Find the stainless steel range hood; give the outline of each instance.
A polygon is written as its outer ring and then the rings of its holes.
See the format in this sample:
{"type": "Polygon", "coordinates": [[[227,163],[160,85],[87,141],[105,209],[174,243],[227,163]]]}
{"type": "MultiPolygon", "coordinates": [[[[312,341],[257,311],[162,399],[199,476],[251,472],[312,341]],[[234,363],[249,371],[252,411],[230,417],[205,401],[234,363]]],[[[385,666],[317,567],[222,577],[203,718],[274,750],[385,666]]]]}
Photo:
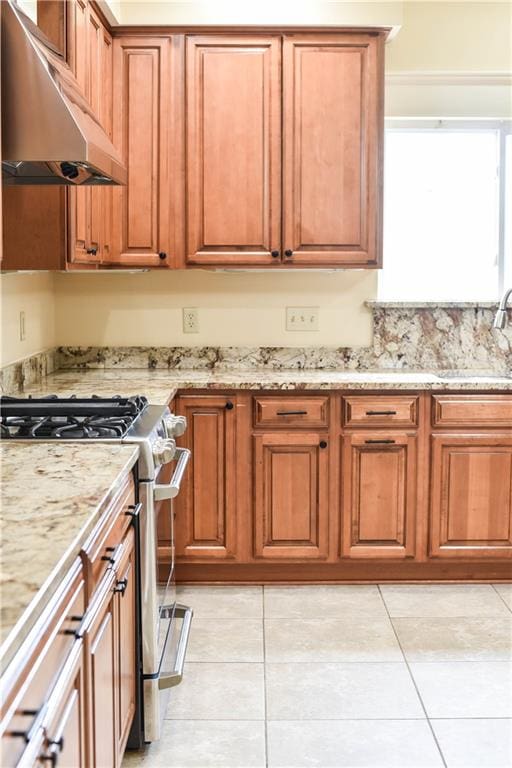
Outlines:
{"type": "Polygon", "coordinates": [[[2,0],[0,4],[2,37],[1,43],[2,97],[2,183],[9,185],[101,185],[126,184],[127,172],[119,155],[91,110],[73,74],[63,57],[38,28],[11,0],[2,0]]]}

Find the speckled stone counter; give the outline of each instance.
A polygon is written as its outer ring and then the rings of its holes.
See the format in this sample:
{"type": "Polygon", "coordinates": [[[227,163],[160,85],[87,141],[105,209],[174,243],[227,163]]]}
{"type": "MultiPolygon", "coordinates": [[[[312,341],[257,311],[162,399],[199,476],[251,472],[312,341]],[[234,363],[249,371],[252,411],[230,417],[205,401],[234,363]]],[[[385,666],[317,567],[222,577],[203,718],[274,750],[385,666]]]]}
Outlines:
{"type": "Polygon", "coordinates": [[[499,391],[512,390],[512,377],[485,371],[468,371],[464,373],[449,371],[425,372],[384,371],[282,370],[275,370],[252,368],[247,370],[233,369],[194,370],[178,369],[167,371],[159,369],[152,371],[125,368],[121,369],[95,369],[62,371],[49,375],[39,384],[26,387],[21,394],[44,395],[53,393],[62,396],[74,394],[81,396],[118,394],[123,395],[145,394],[153,404],[165,404],[181,389],[225,390],[238,389],[261,390],[404,390],[499,391]]]}
{"type": "Polygon", "coordinates": [[[1,566],[0,589],[0,667],[5,668],[56,590],[100,516],[107,496],[123,475],[130,471],[137,459],[139,449],[134,445],[21,443],[7,442],[0,443],[1,480],[0,491],[0,558],[1,566]]]}

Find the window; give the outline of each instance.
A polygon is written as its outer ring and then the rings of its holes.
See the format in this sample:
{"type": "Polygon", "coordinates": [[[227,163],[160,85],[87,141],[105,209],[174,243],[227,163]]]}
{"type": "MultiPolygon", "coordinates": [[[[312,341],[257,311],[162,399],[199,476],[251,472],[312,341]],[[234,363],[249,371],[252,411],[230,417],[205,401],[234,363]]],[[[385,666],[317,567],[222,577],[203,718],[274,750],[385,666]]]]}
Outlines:
{"type": "Polygon", "coordinates": [[[428,123],[402,121],[390,123],[386,130],[384,198],[384,266],[379,279],[379,298],[383,300],[443,300],[450,301],[497,300],[506,279],[512,277],[510,262],[512,258],[512,142],[510,123],[440,121],[428,123]]]}

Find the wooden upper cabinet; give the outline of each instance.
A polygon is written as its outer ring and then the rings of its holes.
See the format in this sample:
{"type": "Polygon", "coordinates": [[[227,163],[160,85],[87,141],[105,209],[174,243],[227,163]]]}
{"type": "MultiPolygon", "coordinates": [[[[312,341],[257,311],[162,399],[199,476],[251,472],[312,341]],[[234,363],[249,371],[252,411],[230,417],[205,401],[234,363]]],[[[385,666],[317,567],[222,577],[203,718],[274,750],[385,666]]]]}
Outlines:
{"type": "Polygon", "coordinates": [[[280,36],[229,35],[188,36],[186,42],[186,184],[187,211],[186,264],[263,265],[277,261],[281,246],[281,137],[280,36]]]}
{"type": "Polygon", "coordinates": [[[172,266],[176,254],[174,249],[171,190],[176,181],[177,168],[170,165],[170,145],[172,138],[172,126],[179,117],[177,104],[171,111],[171,86],[175,64],[175,56],[179,56],[180,38],[176,37],[116,37],[113,44],[114,50],[113,78],[114,84],[113,134],[115,147],[120,151],[128,171],[128,186],[112,188],[113,206],[113,248],[108,259],[110,263],[131,266],[172,266]]]}
{"type": "Polygon", "coordinates": [[[179,558],[212,558],[216,560],[236,557],[236,519],[237,515],[235,494],[236,450],[235,438],[236,420],[236,400],[220,395],[186,395],[178,398],[176,405],[176,412],[187,417],[187,430],[179,444],[191,449],[192,455],[182,486],[182,490],[174,502],[176,542],[176,551],[179,558]]]}
{"type": "Polygon", "coordinates": [[[255,556],[271,559],[299,558],[304,559],[321,559],[327,557],[328,547],[328,445],[324,435],[313,433],[285,433],[277,432],[254,436],[254,548],[255,556]]]}
{"type": "MultiPolygon", "coordinates": [[[[70,54],[70,65],[91,107],[107,134],[112,135],[112,37],[97,15],[85,0],[77,0],[69,5],[68,37],[70,54]]],[[[111,197],[112,193],[110,187],[87,187],[69,190],[70,222],[70,261],[84,264],[97,264],[109,257],[111,245],[112,209],[111,197]]]]}
{"type": "Polygon", "coordinates": [[[298,265],[319,266],[377,267],[381,265],[382,176],[384,36],[380,34],[297,34],[285,35],[283,46],[283,172],[284,176],[283,243],[285,262],[298,265]]]}
{"type": "Polygon", "coordinates": [[[413,557],[415,549],[415,533],[414,529],[417,480],[416,435],[406,433],[358,432],[344,435],[342,451],[342,555],[353,558],[413,557]]]}
{"type": "Polygon", "coordinates": [[[430,543],[430,554],[435,557],[450,558],[497,558],[512,557],[512,436],[496,434],[467,434],[465,435],[438,434],[432,437],[432,455],[430,543]]]}

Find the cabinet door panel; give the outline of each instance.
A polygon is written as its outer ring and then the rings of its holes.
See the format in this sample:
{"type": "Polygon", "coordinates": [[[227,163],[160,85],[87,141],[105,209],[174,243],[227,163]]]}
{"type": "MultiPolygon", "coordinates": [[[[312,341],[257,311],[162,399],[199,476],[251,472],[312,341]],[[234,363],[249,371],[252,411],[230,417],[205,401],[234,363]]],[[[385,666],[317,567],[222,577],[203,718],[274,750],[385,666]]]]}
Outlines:
{"type": "Polygon", "coordinates": [[[77,640],[74,645],[47,703],[47,711],[43,725],[46,736],[44,749],[41,750],[37,765],[57,764],[65,768],[87,768],[86,751],[85,686],[83,641],[77,640]]]}
{"type": "Polygon", "coordinates": [[[280,250],[280,83],[279,74],[280,46],[278,37],[228,36],[212,36],[187,38],[186,67],[187,110],[186,114],[187,158],[186,174],[188,210],[187,261],[194,264],[259,264],[272,262],[271,250],[280,250]]]}
{"type": "MultiPolygon", "coordinates": [[[[90,77],[89,66],[89,10],[88,3],[83,0],[78,0],[74,3],[68,4],[69,22],[69,42],[68,47],[70,52],[69,63],[82,90],[88,99],[90,91],[89,84],[90,77]]],[[[91,255],[86,252],[90,250],[91,234],[91,189],[69,189],[70,225],[70,260],[86,264],[90,259],[91,255]]]]}
{"type": "Polygon", "coordinates": [[[255,468],[254,472],[255,492],[254,510],[255,556],[260,557],[281,559],[294,557],[320,559],[327,556],[328,515],[328,449],[319,447],[322,437],[317,434],[274,434],[255,436],[254,442],[255,468]]]}
{"type": "Polygon", "coordinates": [[[119,568],[117,586],[118,590],[127,584],[123,591],[116,591],[116,602],[118,670],[118,698],[119,706],[118,729],[118,754],[123,755],[135,711],[136,701],[136,613],[135,554],[133,529],[130,529],[125,539],[126,554],[119,568]]]}
{"type": "Polygon", "coordinates": [[[114,39],[114,103],[113,126],[114,144],[120,152],[128,169],[128,186],[113,189],[113,245],[109,261],[117,264],[148,266],[168,266],[170,262],[170,174],[176,170],[169,168],[169,147],[171,60],[171,38],[121,38],[114,39]],[[168,254],[166,259],[159,259],[159,252],[168,254]]]}
{"type": "Polygon", "coordinates": [[[351,557],[405,557],[414,555],[414,526],[416,495],[416,437],[406,434],[359,433],[346,435],[343,441],[343,473],[342,495],[343,532],[342,554],[351,557]]]}
{"type": "MultiPolygon", "coordinates": [[[[101,67],[102,63],[103,29],[100,20],[89,7],[88,20],[88,64],[89,78],[88,99],[92,109],[100,121],[103,103],[102,93],[103,83],[101,67]]],[[[83,193],[89,194],[88,205],[90,209],[89,215],[90,219],[90,250],[97,252],[88,254],[90,261],[99,262],[101,258],[101,245],[103,224],[102,220],[103,214],[103,189],[91,187],[90,189],[77,190],[78,197],[83,193]]]]}
{"type": "Polygon", "coordinates": [[[378,266],[381,258],[381,205],[383,113],[382,108],[383,78],[383,40],[380,36],[339,34],[321,35],[285,35],[283,52],[284,112],[284,249],[293,253],[288,263],[316,265],[378,266]]]}
{"type": "MultiPolygon", "coordinates": [[[[101,78],[100,100],[98,116],[103,127],[110,139],[113,140],[113,126],[112,122],[113,104],[113,49],[112,38],[109,32],[102,26],[101,33],[100,66],[101,78]]],[[[112,200],[113,188],[109,186],[93,189],[94,194],[99,196],[100,204],[100,239],[101,261],[109,262],[112,248],[112,214],[112,200]]]]}
{"type": "Polygon", "coordinates": [[[182,486],[181,492],[175,501],[176,517],[176,549],[178,556],[216,558],[234,557],[235,552],[236,510],[234,497],[236,460],[235,447],[235,408],[227,409],[228,397],[184,396],[177,400],[177,412],[186,416],[188,427],[180,443],[191,449],[192,455],[182,486]]]}
{"type": "Polygon", "coordinates": [[[109,768],[116,765],[118,737],[117,712],[117,682],[118,678],[117,655],[117,635],[115,629],[115,594],[113,590],[115,578],[110,572],[97,589],[95,603],[90,607],[91,621],[85,636],[87,668],[87,683],[89,694],[89,702],[88,719],[90,764],[91,768],[109,768]]]}
{"type": "Polygon", "coordinates": [[[504,435],[467,435],[463,436],[437,435],[432,438],[432,493],[430,554],[437,557],[511,557],[512,551],[512,438],[504,435]]]}

